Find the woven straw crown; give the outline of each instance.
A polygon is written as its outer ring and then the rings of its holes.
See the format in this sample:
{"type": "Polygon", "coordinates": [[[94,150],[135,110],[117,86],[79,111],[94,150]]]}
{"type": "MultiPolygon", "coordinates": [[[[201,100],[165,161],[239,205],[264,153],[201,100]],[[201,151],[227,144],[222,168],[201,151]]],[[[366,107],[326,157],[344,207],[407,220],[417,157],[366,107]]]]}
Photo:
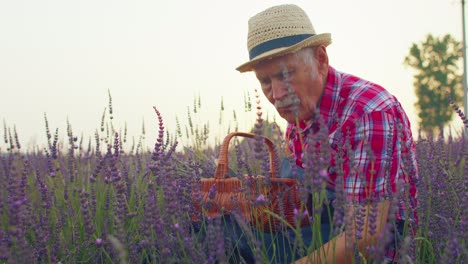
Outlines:
{"type": "Polygon", "coordinates": [[[248,35],[247,46],[249,53],[249,61],[238,67],[237,70],[241,72],[251,71],[253,65],[263,60],[297,51],[305,47],[320,45],[329,45],[331,42],[331,34],[327,33],[320,34],[316,34],[315,30],[306,13],[298,6],[289,4],[271,7],[261,12],[249,19],[248,26],[248,35]]]}

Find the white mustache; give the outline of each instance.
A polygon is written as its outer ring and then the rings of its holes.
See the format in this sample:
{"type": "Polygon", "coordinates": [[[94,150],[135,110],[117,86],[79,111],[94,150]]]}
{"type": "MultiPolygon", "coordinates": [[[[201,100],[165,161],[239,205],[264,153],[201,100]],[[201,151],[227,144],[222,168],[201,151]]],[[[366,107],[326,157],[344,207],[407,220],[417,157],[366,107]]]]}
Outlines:
{"type": "Polygon", "coordinates": [[[276,100],[274,104],[275,108],[280,108],[289,106],[294,105],[299,105],[299,100],[296,95],[293,94],[281,100],[276,100]]]}

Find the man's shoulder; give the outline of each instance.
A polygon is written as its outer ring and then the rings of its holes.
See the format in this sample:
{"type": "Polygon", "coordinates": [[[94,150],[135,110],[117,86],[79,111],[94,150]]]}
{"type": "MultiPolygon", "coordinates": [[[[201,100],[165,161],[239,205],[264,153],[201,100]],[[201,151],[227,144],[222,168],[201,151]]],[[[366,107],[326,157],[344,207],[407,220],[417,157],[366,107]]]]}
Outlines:
{"type": "Polygon", "coordinates": [[[352,74],[341,72],[339,72],[341,89],[340,90],[340,97],[344,98],[347,105],[357,109],[360,109],[364,112],[383,111],[398,104],[398,100],[387,90],[383,86],[352,74]]]}

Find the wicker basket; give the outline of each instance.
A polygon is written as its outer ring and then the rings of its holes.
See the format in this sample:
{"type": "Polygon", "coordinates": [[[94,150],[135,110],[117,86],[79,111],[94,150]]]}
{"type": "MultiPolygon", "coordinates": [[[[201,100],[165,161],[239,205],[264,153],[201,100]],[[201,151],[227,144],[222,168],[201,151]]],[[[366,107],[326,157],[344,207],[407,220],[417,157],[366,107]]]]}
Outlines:
{"type": "Polygon", "coordinates": [[[256,137],[255,134],[240,132],[233,132],[226,136],[221,147],[217,167],[215,173],[214,178],[201,178],[201,190],[203,197],[203,206],[201,206],[195,201],[196,209],[208,217],[212,217],[228,214],[233,211],[240,212],[244,219],[252,225],[266,232],[275,232],[286,227],[284,220],[296,228],[296,225],[305,226],[310,224],[307,218],[299,221],[295,214],[305,208],[306,204],[299,199],[299,189],[296,181],[288,178],[278,178],[275,163],[275,155],[274,146],[271,140],[265,137],[262,137],[268,148],[270,161],[270,171],[271,177],[246,175],[244,178],[232,177],[229,176],[228,156],[228,149],[230,141],[234,136],[240,136],[250,138],[256,137]],[[282,217],[283,221],[266,211],[269,211],[282,217]]]}

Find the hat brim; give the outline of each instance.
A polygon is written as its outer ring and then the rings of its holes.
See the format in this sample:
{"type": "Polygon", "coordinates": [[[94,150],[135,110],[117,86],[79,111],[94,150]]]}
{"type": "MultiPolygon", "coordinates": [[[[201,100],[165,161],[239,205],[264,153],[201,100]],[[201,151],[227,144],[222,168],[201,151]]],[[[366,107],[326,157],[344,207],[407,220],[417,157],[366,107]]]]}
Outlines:
{"type": "Polygon", "coordinates": [[[274,49],[267,52],[261,54],[255,57],[249,61],[243,64],[235,69],[242,73],[245,72],[252,71],[254,65],[264,60],[269,59],[280,56],[290,53],[295,52],[301,49],[306,47],[323,45],[328,46],[331,42],[331,33],[321,33],[323,34],[318,34],[310,37],[296,44],[291,46],[274,49]]]}

